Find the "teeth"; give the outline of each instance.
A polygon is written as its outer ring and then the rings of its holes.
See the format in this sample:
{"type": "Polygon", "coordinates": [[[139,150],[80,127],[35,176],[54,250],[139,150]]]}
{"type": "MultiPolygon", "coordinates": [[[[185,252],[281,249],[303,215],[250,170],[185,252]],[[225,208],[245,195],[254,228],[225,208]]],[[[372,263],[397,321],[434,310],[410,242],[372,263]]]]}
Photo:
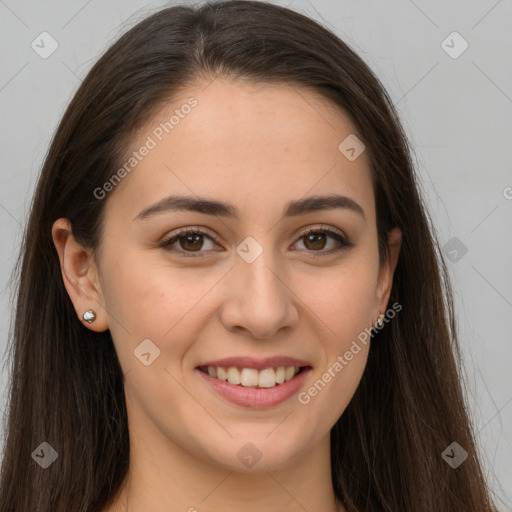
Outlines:
{"type": "Polygon", "coordinates": [[[240,381],[243,387],[254,387],[258,385],[258,370],[249,368],[244,368],[241,372],[241,376],[240,381]]]}
{"type": "Polygon", "coordinates": [[[240,385],[246,387],[252,387],[269,388],[273,387],[277,384],[282,384],[286,381],[290,380],[299,372],[300,368],[293,366],[284,367],[284,365],[276,368],[266,368],[260,371],[253,368],[245,368],[239,369],[236,367],[223,368],[225,367],[202,367],[210,376],[234,385],[240,385]]]}
{"type": "Polygon", "coordinates": [[[276,379],[275,372],[273,368],[267,368],[259,371],[258,382],[258,386],[266,388],[274,387],[276,384],[276,379]]]}
{"type": "Polygon", "coordinates": [[[229,367],[227,372],[228,382],[231,384],[236,385],[240,384],[240,378],[241,376],[239,370],[235,367],[229,367]]]}
{"type": "MultiPolygon", "coordinates": [[[[216,371],[217,375],[216,377],[220,380],[226,381],[228,377],[227,376],[227,371],[222,367],[216,367],[216,371]]],[[[210,368],[209,366],[208,369],[210,368]]]]}
{"type": "Polygon", "coordinates": [[[285,381],[287,381],[291,379],[295,374],[295,367],[287,367],[285,371],[285,381]]]}
{"type": "Polygon", "coordinates": [[[275,379],[276,383],[281,384],[285,382],[285,374],[286,376],[285,368],[281,366],[282,367],[278,367],[275,373],[276,377],[275,379]]]}

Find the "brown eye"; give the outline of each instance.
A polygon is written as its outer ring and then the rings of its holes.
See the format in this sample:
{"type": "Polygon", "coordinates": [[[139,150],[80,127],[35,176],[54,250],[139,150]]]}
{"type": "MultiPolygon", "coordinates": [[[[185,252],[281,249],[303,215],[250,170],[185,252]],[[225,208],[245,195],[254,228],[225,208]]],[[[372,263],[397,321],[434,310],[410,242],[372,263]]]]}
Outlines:
{"type": "MultiPolygon", "coordinates": [[[[220,246],[214,236],[207,233],[197,228],[187,228],[175,234],[160,244],[162,248],[169,252],[176,253],[181,256],[188,257],[202,257],[209,252],[208,249],[215,249],[215,245],[220,246]],[[205,243],[213,244],[210,248],[205,247],[205,243]]],[[[327,256],[337,252],[355,246],[341,234],[331,229],[313,228],[302,234],[297,243],[301,241],[304,245],[306,253],[312,256],[327,256]],[[329,240],[334,240],[334,244],[329,247],[329,240]]]]}
{"type": "Polygon", "coordinates": [[[200,250],[203,244],[203,240],[202,239],[203,235],[199,234],[192,235],[185,235],[178,238],[181,248],[186,250],[195,251],[200,250]]]}
{"type": "Polygon", "coordinates": [[[203,250],[206,242],[210,242],[213,247],[206,247],[206,249],[212,249],[216,244],[212,236],[199,229],[192,229],[188,228],[177,233],[160,244],[161,247],[170,252],[179,253],[180,255],[194,257],[202,257],[204,252],[208,250],[203,250]]]}
{"type": "Polygon", "coordinates": [[[305,242],[305,246],[309,249],[316,250],[320,250],[324,249],[326,242],[326,237],[324,233],[314,233],[308,235],[304,237],[305,242]]]}
{"type": "Polygon", "coordinates": [[[355,244],[351,242],[338,232],[331,229],[323,228],[312,228],[302,234],[299,241],[302,241],[305,247],[307,252],[314,256],[330,255],[331,254],[355,246],[355,244]],[[334,246],[326,249],[329,239],[334,240],[335,241],[334,246]]]}

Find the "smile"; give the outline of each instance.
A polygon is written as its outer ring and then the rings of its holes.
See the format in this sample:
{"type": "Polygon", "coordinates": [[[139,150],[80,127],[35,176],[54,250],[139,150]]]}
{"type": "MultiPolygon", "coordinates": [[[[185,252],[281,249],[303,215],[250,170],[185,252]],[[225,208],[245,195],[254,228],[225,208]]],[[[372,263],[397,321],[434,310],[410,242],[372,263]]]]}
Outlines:
{"type": "Polygon", "coordinates": [[[254,368],[245,368],[213,366],[202,366],[198,368],[211,377],[230,384],[240,386],[251,388],[271,388],[280,385],[293,379],[297,374],[305,369],[305,367],[289,366],[281,366],[274,368],[270,367],[259,370],[254,368]]]}
{"type": "Polygon", "coordinates": [[[196,367],[196,372],[203,382],[207,385],[206,389],[215,396],[239,406],[252,409],[261,409],[274,407],[290,399],[298,393],[304,385],[304,381],[312,370],[312,366],[288,366],[266,367],[259,369],[249,367],[225,366],[218,366],[209,365],[196,367]]]}

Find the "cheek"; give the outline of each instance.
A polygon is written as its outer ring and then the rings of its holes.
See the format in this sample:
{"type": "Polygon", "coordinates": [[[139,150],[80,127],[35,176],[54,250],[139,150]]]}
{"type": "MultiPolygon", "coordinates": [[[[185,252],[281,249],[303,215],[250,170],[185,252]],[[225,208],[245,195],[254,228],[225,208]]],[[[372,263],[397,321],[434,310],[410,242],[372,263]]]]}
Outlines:
{"type": "Polygon", "coordinates": [[[314,290],[305,301],[314,313],[316,324],[322,331],[320,338],[323,346],[324,354],[317,372],[302,396],[300,403],[310,408],[309,413],[319,422],[331,428],[343,413],[351,400],[358,386],[366,365],[370,344],[369,328],[371,327],[375,288],[375,284],[371,265],[351,265],[331,271],[324,278],[312,280],[317,285],[309,288],[314,290]]]}
{"type": "Polygon", "coordinates": [[[353,258],[348,259],[338,266],[327,269],[318,269],[314,272],[306,273],[297,276],[296,285],[294,290],[312,314],[334,338],[339,349],[343,348],[343,343],[348,342],[354,337],[371,324],[375,298],[376,272],[374,264],[367,259],[354,255],[353,258]]]}
{"type": "Polygon", "coordinates": [[[177,268],[176,264],[168,263],[160,254],[150,257],[142,251],[132,251],[126,250],[116,264],[114,257],[110,258],[110,264],[105,266],[106,284],[104,293],[106,308],[110,316],[110,330],[120,357],[127,369],[133,365],[133,352],[143,340],[149,339],[160,349],[159,364],[171,365],[180,360],[187,347],[188,340],[202,328],[201,321],[207,317],[204,310],[205,299],[217,283],[222,286],[218,273],[198,268],[177,268]]]}
{"type": "Polygon", "coordinates": [[[174,325],[182,315],[187,306],[197,295],[201,282],[165,263],[162,258],[150,257],[142,251],[126,249],[122,251],[123,257],[118,259],[112,249],[108,259],[108,265],[105,265],[106,284],[105,297],[107,309],[128,331],[146,335],[150,332],[156,335],[160,335],[174,325]]]}
{"type": "Polygon", "coordinates": [[[303,395],[306,399],[317,400],[317,408],[315,415],[331,428],[343,413],[354,396],[364,371],[368,356],[369,346],[356,341],[355,345],[351,343],[338,353],[329,362],[322,375],[306,391],[307,395],[303,395]]]}

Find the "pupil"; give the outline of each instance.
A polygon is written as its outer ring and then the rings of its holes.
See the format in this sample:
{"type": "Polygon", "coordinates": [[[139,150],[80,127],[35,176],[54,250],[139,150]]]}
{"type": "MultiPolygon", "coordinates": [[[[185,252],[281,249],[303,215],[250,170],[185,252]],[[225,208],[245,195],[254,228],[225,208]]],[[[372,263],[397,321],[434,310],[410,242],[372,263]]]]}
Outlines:
{"type": "Polygon", "coordinates": [[[201,239],[202,235],[187,235],[182,238],[185,238],[185,245],[181,242],[182,248],[187,249],[186,245],[191,241],[192,247],[189,246],[188,248],[193,250],[200,249],[202,244],[200,241],[201,241],[201,239]]]}
{"type": "Polygon", "coordinates": [[[313,242],[314,247],[312,248],[317,249],[322,249],[323,247],[323,238],[326,236],[322,234],[312,234],[307,237],[308,242],[313,242]],[[320,247],[319,248],[316,244],[318,243],[318,239],[322,239],[320,243],[320,247]],[[315,241],[316,238],[316,243],[315,241]]]}
{"type": "MultiPolygon", "coordinates": [[[[196,235],[185,235],[180,241],[181,245],[183,249],[187,249],[186,245],[190,244],[188,248],[192,250],[197,250],[201,248],[202,244],[201,239],[202,235],[198,234],[196,235]],[[185,244],[181,243],[181,240],[185,239],[185,244]]],[[[321,234],[311,234],[306,237],[307,242],[313,244],[313,246],[309,248],[317,249],[322,249],[325,241],[325,235],[321,234]]]]}

